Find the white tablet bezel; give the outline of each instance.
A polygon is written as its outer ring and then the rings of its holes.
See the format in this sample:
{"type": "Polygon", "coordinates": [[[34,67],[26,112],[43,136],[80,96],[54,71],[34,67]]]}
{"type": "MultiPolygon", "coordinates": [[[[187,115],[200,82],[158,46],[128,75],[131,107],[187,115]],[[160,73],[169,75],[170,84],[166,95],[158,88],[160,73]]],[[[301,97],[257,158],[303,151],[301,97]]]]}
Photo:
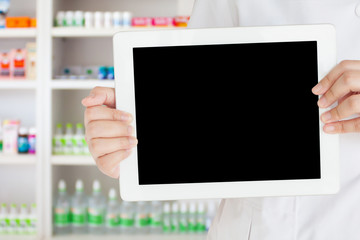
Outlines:
{"type": "MultiPolygon", "coordinates": [[[[225,28],[162,30],[151,30],[116,33],[113,38],[114,50],[116,105],[117,109],[127,111],[134,116],[134,127],[136,136],[136,124],[133,61],[133,47],[142,47],[197,45],[241,43],[308,41],[318,41],[318,79],[322,79],[336,64],[336,40],[334,27],[328,23],[318,25],[299,25],[252,27],[225,28]]],[[[120,193],[122,199],[130,201],[137,200],[164,200],[187,199],[252,197],[269,196],[314,195],[337,193],[339,187],[339,139],[338,135],[325,134],[322,130],[323,125],[319,120],[320,130],[321,179],[299,180],[262,181],[232,182],[210,183],[176,184],[152,185],[139,185],[138,180],[137,157],[137,149],[135,148],[129,157],[120,163],[120,193]]],[[[319,114],[323,113],[327,109],[320,109],[319,114]]],[[[156,161],[156,156],[154,158],[147,161],[156,161]]]]}

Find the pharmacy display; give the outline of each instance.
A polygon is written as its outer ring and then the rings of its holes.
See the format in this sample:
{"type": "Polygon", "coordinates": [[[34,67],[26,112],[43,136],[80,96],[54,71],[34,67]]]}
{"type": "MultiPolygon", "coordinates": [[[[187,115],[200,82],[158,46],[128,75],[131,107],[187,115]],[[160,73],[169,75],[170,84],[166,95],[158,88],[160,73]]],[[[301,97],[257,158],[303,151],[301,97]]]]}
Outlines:
{"type": "Polygon", "coordinates": [[[58,193],[55,200],[54,211],[54,232],[56,235],[73,234],[160,234],[178,233],[187,234],[198,234],[205,233],[209,228],[214,217],[217,205],[217,201],[213,200],[207,202],[201,201],[180,202],[176,201],[172,202],[163,202],[159,201],[147,202],[143,201],[137,202],[118,201],[116,189],[111,188],[106,199],[102,192],[101,184],[98,180],[94,180],[92,188],[92,193],[89,195],[84,192],[84,184],[80,179],[75,182],[75,193],[71,196],[68,194],[65,180],[60,180],[58,184],[58,193]]]}
{"type": "Polygon", "coordinates": [[[335,192],[338,184],[337,153],[338,144],[337,137],[323,134],[320,127],[318,97],[312,94],[311,89],[335,64],[335,48],[334,29],[330,26],[294,26],[253,28],[178,30],[115,34],[114,44],[117,108],[132,113],[136,118],[136,135],[139,142],[136,151],[122,163],[120,173],[121,196],[125,199],[157,199],[210,198],[299,194],[318,194],[335,192]],[[155,70],[160,61],[162,65],[161,70],[155,70]],[[163,61],[171,56],[172,61],[163,61]]]}

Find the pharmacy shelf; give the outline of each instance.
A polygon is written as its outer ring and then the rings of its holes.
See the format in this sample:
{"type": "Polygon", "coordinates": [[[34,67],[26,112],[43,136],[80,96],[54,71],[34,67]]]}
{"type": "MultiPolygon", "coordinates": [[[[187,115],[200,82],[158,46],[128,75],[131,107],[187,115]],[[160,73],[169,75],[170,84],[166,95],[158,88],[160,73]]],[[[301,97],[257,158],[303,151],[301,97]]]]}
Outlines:
{"type": "Polygon", "coordinates": [[[112,80],[98,80],[94,79],[84,80],[61,80],[53,79],[51,82],[51,88],[54,89],[67,89],[71,90],[72,89],[91,89],[97,86],[106,87],[114,87],[114,81],[112,80]]]}
{"type": "Polygon", "coordinates": [[[35,38],[36,36],[36,29],[34,28],[6,28],[4,29],[0,29],[0,38],[35,38]]]}
{"type": "Polygon", "coordinates": [[[8,235],[9,236],[5,235],[1,235],[1,240],[35,240],[39,238],[35,236],[23,235],[12,235],[14,236],[8,235]]]}
{"type": "Polygon", "coordinates": [[[90,166],[95,165],[95,162],[91,156],[73,155],[52,155],[51,157],[51,161],[52,165],[79,165],[90,166]]]}
{"type": "Polygon", "coordinates": [[[146,30],[173,29],[179,29],[180,27],[174,28],[176,27],[134,27],[112,28],[108,29],[104,28],[95,28],[75,27],[54,27],[51,32],[53,37],[61,38],[70,37],[112,37],[116,32],[127,31],[142,31],[146,30]]]}
{"type": "MultiPolygon", "coordinates": [[[[173,234],[165,235],[167,234],[159,235],[155,235],[150,234],[146,235],[124,235],[120,234],[120,235],[109,236],[103,235],[101,237],[102,240],[120,240],[118,239],[125,240],[145,240],[143,239],[150,240],[205,240],[207,235],[203,234],[197,234],[199,235],[193,234],[173,234]]],[[[97,240],[100,238],[95,236],[81,235],[69,235],[67,236],[55,236],[51,238],[54,240],[97,240]]]]}
{"type": "Polygon", "coordinates": [[[36,81],[34,80],[25,80],[27,79],[22,80],[18,80],[14,79],[4,80],[0,79],[0,89],[36,89],[36,81]]]}
{"type": "Polygon", "coordinates": [[[18,154],[0,154],[0,165],[35,165],[37,160],[37,159],[36,155],[26,154],[22,155],[18,154]]]}

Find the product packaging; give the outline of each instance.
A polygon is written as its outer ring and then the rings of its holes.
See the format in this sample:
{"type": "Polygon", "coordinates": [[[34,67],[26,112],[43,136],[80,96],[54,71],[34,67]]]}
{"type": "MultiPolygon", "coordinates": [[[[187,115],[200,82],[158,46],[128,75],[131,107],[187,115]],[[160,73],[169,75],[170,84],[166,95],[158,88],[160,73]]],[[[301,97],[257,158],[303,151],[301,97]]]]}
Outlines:
{"type": "Polygon", "coordinates": [[[18,133],[20,122],[21,121],[15,120],[4,120],[3,125],[3,152],[6,153],[17,153],[18,151],[17,141],[18,137],[18,133]]]}
{"type": "Polygon", "coordinates": [[[174,18],[174,25],[177,27],[187,27],[188,22],[190,17],[186,16],[178,16],[174,18]]]}
{"type": "Polygon", "coordinates": [[[156,17],[152,19],[152,25],[156,27],[169,27],[173,26],[174,19],[170,17],[156,17]]]}
{"type": "Polygon", "coordinates": [[[31,26],[31,22],[30,17],[25,16],[23,17],[6,17],[6,28],[27,28],[31,26]]]}
{"type": "Polygon", "coordinates": [[[136,17],[132,18],[132,26],[135,27],[151,27],[152,25],[152,18],[148,17],[136,17]]]}
{"type": "Polygon", "coordinates": [[[21,78],[25,78],[26,76],[26,61],[25,61],[27,56],[26,51],[25,49],[19,49],[21,48],[17,49],[13,49],[10,54],[11,54],[11,66],[10,64],[11,77],[18,79],[21,78]]]}
{"type": "Polygon", "coordinates": [[[11,62],[10,53],[8,52],[1,52],[0,55],[0,79],[9,79],[11,76],[10,68],[11,62]]]}
{"type": "Polygon", "coordinates": [[[26,50],[27,54],[26,63],[26,73],[27,79],[31,80],[35,80],[36,78],[36,42],[26,43],[26,50]]]}

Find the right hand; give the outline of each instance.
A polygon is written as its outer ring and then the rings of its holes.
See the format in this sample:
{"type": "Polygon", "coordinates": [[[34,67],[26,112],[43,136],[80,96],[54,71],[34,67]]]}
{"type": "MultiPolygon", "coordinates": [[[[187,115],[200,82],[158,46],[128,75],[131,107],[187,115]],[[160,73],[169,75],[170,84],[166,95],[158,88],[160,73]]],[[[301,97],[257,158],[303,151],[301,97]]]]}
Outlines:
{"type": "Polygon", "coordinates": [[[91,154],[95,160],[98,168],[105,174],[114,178],[119,178],[119,163],[130,155],[131,149],[137,145],[137,140],[133,135],[133,128],[130,124],[133,118],[132,118],[131,114],[115,109],[115,93],[114,88],[96,87],[90,92],[89,96],[82,100],[82,104],[86,107],[84,119],[86,133],[85,138],[91,154]]]}

